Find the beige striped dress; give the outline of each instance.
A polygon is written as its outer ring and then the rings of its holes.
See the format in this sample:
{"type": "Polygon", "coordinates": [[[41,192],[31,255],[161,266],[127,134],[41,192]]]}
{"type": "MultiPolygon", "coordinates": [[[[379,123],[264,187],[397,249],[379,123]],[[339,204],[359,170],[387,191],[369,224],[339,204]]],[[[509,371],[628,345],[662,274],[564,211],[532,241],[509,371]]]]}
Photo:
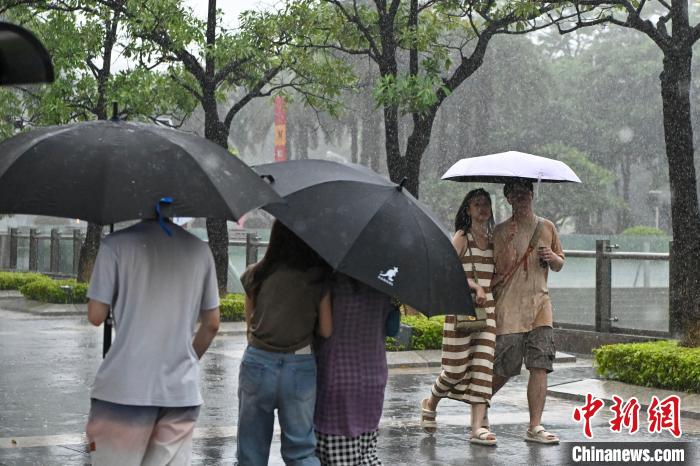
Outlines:
{"type": "Polygon", "coordinates": [[[488,299],[485,305],[487,313],[487,328],[483,331],[462,336],[455,333],[454,326],[457,316],[453,315],[446,315],[443,331],[442,356],[442,370],[432,388],[432,394],[439,398],[447,397],[469,403],[490,403],[492,392],[492,381],[495,346],[495,323],[494,300],[490,289],[490,285],[494,270],[493,243],[489,244],[486,250],[480,249],[470,233],[467,233],[467,247],[461,258],[464,270],[468,277],[483,287],[488,299]],[[476,265],[477,280],[474,280],[472,262],[476,265]]]}

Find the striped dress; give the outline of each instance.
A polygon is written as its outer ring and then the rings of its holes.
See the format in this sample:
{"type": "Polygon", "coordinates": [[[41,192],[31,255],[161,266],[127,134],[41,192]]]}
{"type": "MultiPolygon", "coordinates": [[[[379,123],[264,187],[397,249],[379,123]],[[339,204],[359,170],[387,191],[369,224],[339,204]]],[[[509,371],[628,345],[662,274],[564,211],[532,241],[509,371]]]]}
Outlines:
{"type": "Polygon", "coordinates": [[[492,392],[492,381],[495,346],[495,323],[494,300],[490,290],[490,285],[494,270],[493,244],[489,244],[486,250],[480,249],[470,233],[467,233],[467,247],[461,258],[464,270],[468,278],[474,280],[472,261],[476,267],[478,284],[483,287],[488,299],[485,305],[487,313],[487,328],[483,331],[460,336],[454,332],[454,323],[462,316],[446,315],[443,331],[442,356],[442,370],[432,388],[432,394],[439,398],[447,397],[469,403],[490,403],[492,392]]]}

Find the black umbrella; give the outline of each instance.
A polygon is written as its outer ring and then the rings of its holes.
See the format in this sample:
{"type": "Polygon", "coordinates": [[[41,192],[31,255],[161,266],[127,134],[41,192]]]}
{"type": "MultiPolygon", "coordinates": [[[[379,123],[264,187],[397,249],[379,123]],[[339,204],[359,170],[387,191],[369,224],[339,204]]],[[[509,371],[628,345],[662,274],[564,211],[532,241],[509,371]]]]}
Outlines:
{"type": "Polygon", "coordinates": [[[32,33],[21,27],[5,22],[0,22],[0,85],[23,84],[46,82],[53,82],[54,74],[50,56],[42,44],[32,33]]]}
{"type": "Polygon", "coordinates": [[[67,125],[40,128],[14,136],[0,144],[0,213],[19,213],[78,218],[101,224],[114,223],[125,220],[154,217],[156,204],[162,197],[172,197],[173,204],[163,207],[163,215],[216,218],[236,220],[247,211],[281,199],[248,166],[219,145],[198,136],[155,125],[117,121],[94,121],[67,125]]]}
{"type": "Polygon", "coordinates": [[[264,207],[321,255],[332,267],[429,315],[442,314],[475,314],[462,266],[446,232],[430,212],[406,190],[364,167],[321,160],[299,160],[254,166],[254,170],[270,181],[272,187],[288,202],[264,207]]]}

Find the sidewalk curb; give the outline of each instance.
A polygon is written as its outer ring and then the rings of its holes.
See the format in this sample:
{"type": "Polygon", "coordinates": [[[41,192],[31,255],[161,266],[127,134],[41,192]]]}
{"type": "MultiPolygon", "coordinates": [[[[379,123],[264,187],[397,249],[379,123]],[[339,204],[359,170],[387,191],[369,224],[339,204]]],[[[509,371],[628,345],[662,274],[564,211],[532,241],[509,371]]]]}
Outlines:
{"type": "Polygon", "coordinates": [[[0,296],[0,307],[4,310],[15,312],[21,312],[39,316],[87,316],[87,305],[83,303],[77,304],[58,304],[46,303],[30,300],[21,296],[0,296]]]}

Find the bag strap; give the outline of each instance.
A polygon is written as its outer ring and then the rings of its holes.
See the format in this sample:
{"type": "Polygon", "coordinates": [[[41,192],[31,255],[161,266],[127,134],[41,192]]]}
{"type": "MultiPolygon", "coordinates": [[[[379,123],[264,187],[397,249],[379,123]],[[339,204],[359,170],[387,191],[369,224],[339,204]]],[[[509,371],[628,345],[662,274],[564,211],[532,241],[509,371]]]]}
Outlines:
{"type": "MultiPolygon", "coordinates": [[[[474,257],[471,247],[469,245],[469,235],[471,235],[471,233],[467,232],[467,244],[466,248],[469,254],[472,270],[474,281],[479,286],[479,282],[476,269],[474,257]]],[[[473,234],[472,237],[473,239],[473,234]]]]}
{"type": "Polygon", "coordinates": [[[498,282],[502,287],[510,280],[517,269],[522,263],[524,266],[524,270],[527,272],[528,269],[526,260],[529,255],[536,247],[538,243],[542,230],[544,223],[539,217],[532,236],[529,242],[526,250],[522,257],[513,265],[509,272],[505,275],[503,279],[498,282]]]}

